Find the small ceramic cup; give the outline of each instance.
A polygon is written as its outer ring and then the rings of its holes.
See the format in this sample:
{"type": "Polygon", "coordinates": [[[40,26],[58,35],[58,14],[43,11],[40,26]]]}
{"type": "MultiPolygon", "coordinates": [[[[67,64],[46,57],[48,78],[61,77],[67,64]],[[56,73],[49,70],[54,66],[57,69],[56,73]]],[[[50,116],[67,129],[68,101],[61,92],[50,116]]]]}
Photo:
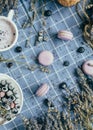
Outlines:
{"type": "MultiPolygon", "coordinates": [[[[15,37],[11,44],[11,45],[8,46],[4,48],[0,48],[0,52],[6,51],[10,49],[14,46],[17,41],[18,37],[18,30],[16,25],[13,21],[12,19],[14,15],[14,10],[10,10],[7,17],[3,16],[0,16],[0,20],[5,20],[6,22],[7,23],[11,25],[9,26],[12,26],[15,31],[15,37]]],[[[1,26],[2,26],[2,25],[1,24],[1,26]]]]}

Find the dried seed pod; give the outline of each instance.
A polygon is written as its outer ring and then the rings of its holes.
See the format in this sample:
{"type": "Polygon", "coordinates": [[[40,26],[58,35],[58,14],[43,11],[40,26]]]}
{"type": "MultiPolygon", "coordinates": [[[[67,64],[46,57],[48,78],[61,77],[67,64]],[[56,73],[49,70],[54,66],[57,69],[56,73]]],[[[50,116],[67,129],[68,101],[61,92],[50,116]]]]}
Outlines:
{"type": "Polygon", "coordinates": [[[11,119],[10,113],[9,115],[8,113],[5,117],[6,120],[10,121],[11,119]]]}
{"type": "Polygon", "coordinates": [[[93,6],[93,4],[90,4],[85,7],[87,9],[85,10],[92,8],[93,6]]]}
{"type": "Polygon", "coordinates": [[[25,45],[26,48],[30,47],[30,39],[27,39],[25,45]]]}
{"type": "Polygon", "coordinates": [[[2,107],[1,109],[0,107],[0,113],[1,117],[3,117],[7,114],[7,110],[6,109],[2,107]]]}
{"type": "Polygon", "coordinates": [[[17,114],[18,113],[18,109],[14,108],[13,107],[12,112],[13,114],[17,114]]]}
{"type": "Polygon", "coordinates": [[[2,87],[2,91],[5,92],[9,91],[8,90],[8,87],[6,86],[4,87],[2,87]]]}
{"type": "Polygon", "coordinates": [[[6,80],[2,80],[1,83],[3,86],[6,85],[6,80]]]}
{"type": "Polygon", "coordinates": [[[37,40],[36,41],[36,45],[39,43],[48,41],[48,37],[45,31],[43,30],[41,30],[38,34],[37,40]]]}
{"type": "Polygon", "coordinates": [[[28,119],[23,116],[22,115],[22,119],[25,125],[28,126],[30,122],[28,119]]]}
{"type": "Polygon", "coordinates": [[[16,97],[14,95],[11,95],[11,97],[10,95],[8,99],[11,103],[11,101],[15,101],[16,97]]]}
{"type": "Polygon", "coordinates": [[[40,65],[39,67],[41,71],[46,73],[50,73],[50,69],[49,71],[48,67],[42,66],[40,65]]]}
{"type": "Polygon", "coordinates": [[[28,70],[29,70],[33,71],[37,69],[39,67],[36,65],[29,65],[27,66],[28,70]]]}
{"type": "Polygon", "coordinates": [[[49,88],[50,87],[46,84],[44,84],[36,91],[36,95],[39,96],[43,96],[48,92],[49,88]]]}
{"type": "Polygon", "coordinates": [[[41,42],[43,41],[43,36],[38,36],[38,41],[41,42]]]}
{"type": "Polygon", "coordinates": [[[6,94],[8,96],[14,95],[13,94],[13,92],[9,90],[6,94]]]}
{"type": "Polygon", "coordinates": [[[5,103],[6,101],[7,103],[7,98],[4,97],[0,100],[5,103]]]}
{"type": "Polygon", "coordinates": [[[43,41],[46,41],[44,42],[48,41],[48,37],[46,36],[44,36],[43,39],[43,41]]]}
{"type": "Polygon", "coordinates": [[[11,89],[13,92],[14,88],[10,83],[8,87],[10,91],[11,89]]]}
{"type": "Polygon", "coordinates": [[[10,110],[10,106],[7,104],[3,107],[8,111],[10,110]]]}
{"type": "Polygon", "coordinates": [[[7,87],[8,89],[9,85],[8,82],[7,84],[6,82],[5,87],[7,87]]]}
{"type": "Polygon", "coordinates": [[[44,31],[43,37],[43,41],[48,41],[49,38],[48,37],[47,33],[44,31]]]}
{"type": "Polygon", "coordinates": [[[20,109],[20,105],[16,104],[15,107],[16,109],[20,109]]]}
{"type": "Polygon", "coordinates": [[[43,36],[43,34],[44,30],[41,30],[38,34],[39,36],[43,36]]]}

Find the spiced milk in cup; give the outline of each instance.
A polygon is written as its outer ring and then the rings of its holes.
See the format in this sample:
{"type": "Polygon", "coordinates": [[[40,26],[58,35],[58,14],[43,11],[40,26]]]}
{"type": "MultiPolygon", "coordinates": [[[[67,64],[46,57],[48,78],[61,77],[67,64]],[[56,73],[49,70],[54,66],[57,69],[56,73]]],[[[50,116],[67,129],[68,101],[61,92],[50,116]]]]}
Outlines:
{"type": "Polygon", "coordinates": [[[0,52],[8,50],[14,46],[17,41],[18,37],[18,31],[17,27],[13,21],[12,20],[14,14],[14,10],[10,10],[9,15],[8,13],[8,17],[2,16],[0,16],[0,52]]]}

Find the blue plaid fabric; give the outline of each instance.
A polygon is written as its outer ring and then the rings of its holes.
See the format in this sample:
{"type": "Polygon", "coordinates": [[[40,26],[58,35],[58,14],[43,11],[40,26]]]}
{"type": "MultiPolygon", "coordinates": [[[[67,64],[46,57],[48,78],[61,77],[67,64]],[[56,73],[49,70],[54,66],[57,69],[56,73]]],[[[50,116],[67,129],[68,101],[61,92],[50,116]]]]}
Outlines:
{"type": "MultiPolygon", "coordinates": [[[[14,47],[8,51],[2,53],[5,58],[11,58],[15,60],[18,60],[23,62],[23,64],[14,63],[14,64],[11,68],[7,68],[5,63],[0,63],[0,73],[5,73],[11,76],[12,77],[19,83],[22,90],[23,91],[24,99],[23,107],[21,113],[25,116],[29,118],[33,118],[37,117],[45,112],[47,108],[44,106],[43,101],[46,98],[55,98],[54,103],[58,108],[60,111],[62,108],[60,103],[61,99],[61,92],[58,87],[61,82],[65,81],[67,84],[69,88],[76,88],[76,80],[74,74],[74,69],[82,64],[85,60],[93,58],[93,53],[92,49],[88,46],[87,45],[83,39],[83,33],[81,29],[82,21],[78,16],[77,14],[74,6],[69,8],[63,7],[59,4],[56,2],[52,0],[47,0],[46,7],[44,8],[51,10],[53,14],[50,17],[46,18],[46,27],[45,29],[49,38],[48,42],[41,43],[37,46],[34,46],[35,41],[38,33],[42,27],[41,22],[42,24],[42,19],[39,13],[38,14],[33,26],[25,29],[22,29],[22,25],[27,18],[28,20],[28,18],[25,8],[28,10],[29,10],[29,0],[24,0],[23,3],[24,3],[25,9],[19,0],[18,9],[18,15],[17,19],[13,18],[18,28],[19,32],[19,36],[18,41],[14,47]],[[30,70],[26,69],[25,64],[26,63],[34,64],[35,62],[34,60],[42,50],[47,50],[51,51],[54,55],[54,62],[49,68],[51,72],[51,73],[47,74],[42,72],[38,69],[32,72],[30,70]],[[57,33],[60,30],[68,30],[72,32],[75,38],[71,41],[67,41],[67,42],[61,40],[56,37],[57,33]],[[48,83],[50,88],[49,91],[45,96],[41,97],[36,97],[34,93],[37,89],[42,83],[48,83]],[[14,50],[17,45],[18,47],[18,45],[22,47],[22,51],[20,54],[15,52],[14,50]],[[85,52],[81,54],[77,52],[78,47],[79,47],[82,46],[85,48],[85,52]],[[29,36],[30,38],[30,46],[29,48],[25,48],[25,43],[29,36]],[[64,61],[69,61],[70,63],[69,67],[64,67],[63,64],[64,61]],[[19,55],[25,55],[26,59],[21,59],[19,55]],[[58,98],[55,97],[57,96],[58,98]]],[[[23,122],[22,121],[19,115],[17,118],[10,123],[2,126],[0,126],[0,130],[24,130],[23,122]]],[[[36,8],[39,11],[42,7],[42,3],[40,7],[37,3],[36,8]]],[[[28,14],[31,15],[31,12],[28,11],[28,14]]],[[[6,13],[3,14],[6,15],[6,13]]]]}

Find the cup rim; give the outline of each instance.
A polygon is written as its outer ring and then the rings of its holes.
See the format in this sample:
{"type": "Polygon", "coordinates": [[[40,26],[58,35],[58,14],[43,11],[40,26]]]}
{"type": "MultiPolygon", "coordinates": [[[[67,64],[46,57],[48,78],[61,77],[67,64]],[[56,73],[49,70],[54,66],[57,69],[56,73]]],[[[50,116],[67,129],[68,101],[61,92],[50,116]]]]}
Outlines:
{"type": "MultiPolygon", "coordinates": [[[[18,112],[18,115],[21,111],[23,106],[23,94],[22,90],[20,86],[15,79],[6,74],[0,73],[0,76],[3,77],[7,78],[11,80],[15,83],[17,88],[19,89],[21,97],[21,103],[20,108],[18,112]]],[[[16,118],[16,114],[10,121],[7,121],[2,124],[3,125],[10,123],[12,121],[16,118]]]]}
{"type": "Polygon", "coordinates": [[[4,19],[12,24],[16,32],[16,36],[14,41],[13,42],[10,46],[3,49],[0,49],[0,52],[6,51],[10,49],[14,46],[18,39],[18,30],[16,24],[11,20],[9,18],[4,16],[0,16],[0,19],[4,19]]]}

